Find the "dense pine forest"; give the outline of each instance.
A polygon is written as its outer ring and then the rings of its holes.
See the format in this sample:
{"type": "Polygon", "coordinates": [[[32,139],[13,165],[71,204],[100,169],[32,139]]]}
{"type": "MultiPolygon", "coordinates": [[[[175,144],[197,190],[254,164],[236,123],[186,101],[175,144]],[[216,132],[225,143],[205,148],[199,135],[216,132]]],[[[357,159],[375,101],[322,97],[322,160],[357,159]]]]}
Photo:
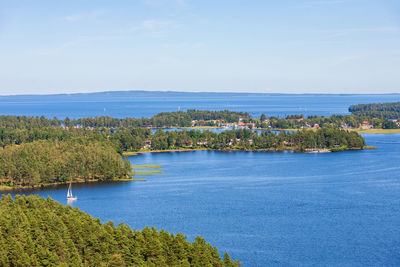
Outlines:
{"type": "Polygon", "coordinates": [[[213,266],[230,267],[241,265],[236,261],[232,261],[226,252],[222,261],[217,249],[200,237],[196,237],[194,242],[187,241],[185,236],[179,233],[175,235],[164,230],[158,231],[154,228],[145,228],[141,231],[133,230],[128,226],[121,223],[116,226],[111,222],[103,223],[76,208],[62,205],[50,198],[44,199],[37,196],[16,196],[14,201],[10,195],[3,195],[0,201],[0,266],[213,266]]]}
{"type": "Polygon", "coordinates": [[[166,112],[160,113],[150,118],[127,118],[121,119],[108,117],[106,116],[90,118],[70,119],[68,117],[62,120],[57,118],[49,119],[44,117],[14,116],[0,115],[0,127],[17,129],[41,127],[56,126],[92,128],[116,128],[139,127],[191,127],[193,120],[200,121],[214,121],[216,120],[230,123],[239,121],[239,117],[250,121],[251,117],[248,113],[241,112],[223,111],[211,111],[189,110],[185,112],[166,112]]]}
{"type": "Polygon", "coordinates": [[[42,140],[20,145],[8,146],[0,150],[0,185],[7,186],[30,186],[51,184],[58,183],[92,181],[109,181],[118,179],[131,177],[131,168],[128,160],[123,161],[121,156],[116,152],[114,148],[105,143],[94,142],[89,145],[69,141],[53,142],[46,140],[42,140]]]}

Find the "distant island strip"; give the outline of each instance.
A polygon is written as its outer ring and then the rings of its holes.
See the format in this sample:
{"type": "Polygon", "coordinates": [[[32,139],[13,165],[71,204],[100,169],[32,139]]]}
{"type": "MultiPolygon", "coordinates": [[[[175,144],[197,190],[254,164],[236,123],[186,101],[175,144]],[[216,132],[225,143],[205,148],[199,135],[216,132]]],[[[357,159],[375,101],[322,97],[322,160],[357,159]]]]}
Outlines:
{"type": "Polygon", "coordinates": [[[258,118],[254,118],[245,112],[221,111],[192,110],[173,112],[162,112],[150,118],[127,118],[121,119],[104,116],[74,119],[67,118],[59,119],[55,117],[51,119],[43,117],[12,116],[0,115],[0,127],[9,128],[22,128],[56,126],[82,128],[101,128],[118,129],[131,127],[160,128],[180,128],[201,129],[221,127],[224,128],[267,129],[299,129],[308,128],[313,129],[323,127],[327,125],[337,126],[339,128],[364,131],[370,129],[400,129],[400,102],[393,103],[373,104],[363,104],[350,106],[349,111],[353,114],[349,115],[334,115],[327,117],[319,116],[289,115],[283,118],[273,116],[269,117],[263,114],[258,118]]]}

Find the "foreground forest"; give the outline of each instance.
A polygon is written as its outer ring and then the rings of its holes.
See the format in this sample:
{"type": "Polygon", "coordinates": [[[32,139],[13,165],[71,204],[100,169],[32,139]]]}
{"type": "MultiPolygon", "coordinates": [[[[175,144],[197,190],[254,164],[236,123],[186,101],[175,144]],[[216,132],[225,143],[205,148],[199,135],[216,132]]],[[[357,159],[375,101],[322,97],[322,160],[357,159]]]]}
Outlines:
{"type": "Polygon", "coordinates": [[[14,201],[10,195],[3,195],[0,201],[0,266],[212,266],[231,267],[241,265],[236,261],[232,261],[226,252],[222,261],[217,249],[200,237],[196,237],[193,243],[188,242],[185,236],[179,233],[177,235],[171,234],[164,230],[158,231],[154,228],[145,227],[142,231],[134,230],[122,223],[115,227],[112,221],[105,224],[76,208],[62,205],[51,199],[44,199],[37,196],[16,196],[14,201]]]}

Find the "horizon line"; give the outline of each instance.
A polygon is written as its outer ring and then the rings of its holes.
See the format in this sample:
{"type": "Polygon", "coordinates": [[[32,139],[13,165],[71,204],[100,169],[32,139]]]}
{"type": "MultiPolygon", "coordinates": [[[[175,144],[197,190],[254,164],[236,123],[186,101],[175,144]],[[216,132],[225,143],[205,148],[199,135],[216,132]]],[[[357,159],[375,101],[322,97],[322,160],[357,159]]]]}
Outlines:
{"type": "Polygon", "coordinates": [[[160,93],[192,93],[196,94],[198,93],[221,94],[253,94],[258,95],[256,94],[271,95],[400,95],[400,91],[399,93],[321,93],[317,92],[303,93],[294,93],[262,92],[253,92],[239,91],[241,92],[235,91],[185,91],[163,90],[114,90],[116,91],[110,90],[112,91],[101,91],[87,92],[57,93],[53,93],[21,94],[0,94],[0,97],[7,97],[30,96],[51,96],[74,95],[88,94],[111,93],[122,93],[137,92],[160,93]]]}

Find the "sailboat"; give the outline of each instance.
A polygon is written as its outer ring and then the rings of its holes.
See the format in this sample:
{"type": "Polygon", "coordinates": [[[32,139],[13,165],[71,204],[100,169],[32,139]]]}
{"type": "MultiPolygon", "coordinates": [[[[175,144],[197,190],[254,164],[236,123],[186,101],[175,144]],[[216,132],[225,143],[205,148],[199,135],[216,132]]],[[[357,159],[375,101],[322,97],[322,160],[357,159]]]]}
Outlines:
{"type": "Polygon", "coordinates": [[[72,184],[70,181],[69,187],[67,193],[67,200],[77,200],[77,199],[76,195],[75,198],[72,194],[72,184]]]}

